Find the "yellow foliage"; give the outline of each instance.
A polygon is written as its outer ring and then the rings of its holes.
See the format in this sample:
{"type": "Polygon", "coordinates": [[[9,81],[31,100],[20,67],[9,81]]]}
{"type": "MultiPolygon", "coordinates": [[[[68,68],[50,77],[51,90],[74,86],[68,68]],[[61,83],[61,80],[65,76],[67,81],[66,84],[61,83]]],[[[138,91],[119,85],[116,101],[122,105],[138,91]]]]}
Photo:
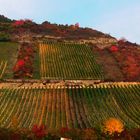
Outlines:
{"type": "Polygon", "coordinates": [[[124,130],[124,126],[122,122],[119,120],[115,118],[110,118],[104,122],[103,132],[106,133],[108,133],[110,135],[114,134],[115,132],[120,133],[124,130]]]}
{"type": "Polygon", "coordinates": [[[15,117],[12,117],[11,122],[13,128],[16,128],[18,124],[18,122],[17,117],[13,116],[15,117]]]}

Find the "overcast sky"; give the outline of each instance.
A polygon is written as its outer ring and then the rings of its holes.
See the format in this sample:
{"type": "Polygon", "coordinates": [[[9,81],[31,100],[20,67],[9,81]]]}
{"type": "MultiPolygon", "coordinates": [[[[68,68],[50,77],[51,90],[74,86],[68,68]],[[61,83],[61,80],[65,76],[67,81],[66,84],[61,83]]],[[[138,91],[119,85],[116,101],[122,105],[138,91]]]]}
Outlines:
{"type": "Polygon", "coordinates": [[[108,33],[118,38],[124,37],[129,40],[133,42],[136,42],[140,44],[140,0],[0,0],[0,14],[1,14],[13,19],[22,19],[26,18],[33,19],[34,22],[40,23],[46,20],[52,22],[52,23],[65,24],[74,24],[78,22],[79,22],[80,26],[87,27],[91,27],[91,28],[99,30],[105,33],[108,33]]]}

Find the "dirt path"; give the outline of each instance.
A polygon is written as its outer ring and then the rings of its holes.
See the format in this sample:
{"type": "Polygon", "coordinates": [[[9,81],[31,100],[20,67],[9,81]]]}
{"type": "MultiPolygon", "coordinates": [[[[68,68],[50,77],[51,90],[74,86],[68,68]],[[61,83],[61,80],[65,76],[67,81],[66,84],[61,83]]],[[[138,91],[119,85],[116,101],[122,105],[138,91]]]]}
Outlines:
{"type": "Polygon", "coordinates": [[[98,83],[98,84],[91,80],[89,81],[90,80],[78,81],[74,81],[70,80],[65,82],[60,81],[57,83],[49,83],[45,84],[41,82],[27,83],[16,83],[18,82],[12,83],[14,82],[10,83],[11,82],[7,83],[0,83],[0,89],[3,88],[57,88],[70,87],[68,88],[75,86],[80,87],[97,86],[95,87],[102,86],[117,85],[128,85],[132,84],[130,85],[140,84],[140,82],[108,82],[98,83]]]}

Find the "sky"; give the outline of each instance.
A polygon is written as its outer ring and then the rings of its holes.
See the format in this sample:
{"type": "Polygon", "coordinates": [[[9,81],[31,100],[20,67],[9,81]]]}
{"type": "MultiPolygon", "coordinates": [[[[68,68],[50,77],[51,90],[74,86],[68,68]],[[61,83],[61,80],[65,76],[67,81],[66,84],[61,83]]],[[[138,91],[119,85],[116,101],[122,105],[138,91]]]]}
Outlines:
{"type": "Polygon", "coordinates": [[[38,23],[42,23],[44,21],[48,21],[52,23],[63,24],[74,24],[78,22],[82,27],[89,27],[103,32],[111,35],[119,39],[119,38],[123,37],[132,42],[140,44],[140,0],[0,0],[0,14],[8,17],[12,19],[31,19],[36,22],[38,23]]]}

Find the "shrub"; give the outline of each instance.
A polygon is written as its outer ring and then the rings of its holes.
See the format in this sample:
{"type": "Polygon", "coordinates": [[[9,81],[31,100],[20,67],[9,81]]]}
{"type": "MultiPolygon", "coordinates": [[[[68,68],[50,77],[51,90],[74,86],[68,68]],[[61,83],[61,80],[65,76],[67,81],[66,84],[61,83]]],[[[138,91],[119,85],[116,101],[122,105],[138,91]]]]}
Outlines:
{"type": "Polygon", "coordinates": [[[114,135],[115,133],[119,133],[118,134],[122,132],[124,130],[124,126],[122,122],[119,120],[115,118],[110,118],[104,122],[103,125],[103,131],[105,134],[114,135]]]}
{"type": "Polygon", "coordinates": [[[36,137],[41,139],[42,138],[46,136],[47,134],[47,133],[46,129],[44,125],[38,126],[39,125],[35,125],[32,127],[32,131],[35,136],[36,137]]]}
{"type": "Polygon", "coordinates": [[[14,116],[13,118],[12,116],[11,122],[12,128],[15,129],[16,129],[18,124],[18,120],[16,116],[14,116]]]}
{"type": "Polygon", "coordinates": [[[111,52],[117,52],[119,50],[118,46],[114,45],[112,45],[110,49],[111,52]]]}
{"type": "Polygon", "coordinates": [[[0,33],[0,41],[10,41],[10,35],[6,33],[0,33]]]}

